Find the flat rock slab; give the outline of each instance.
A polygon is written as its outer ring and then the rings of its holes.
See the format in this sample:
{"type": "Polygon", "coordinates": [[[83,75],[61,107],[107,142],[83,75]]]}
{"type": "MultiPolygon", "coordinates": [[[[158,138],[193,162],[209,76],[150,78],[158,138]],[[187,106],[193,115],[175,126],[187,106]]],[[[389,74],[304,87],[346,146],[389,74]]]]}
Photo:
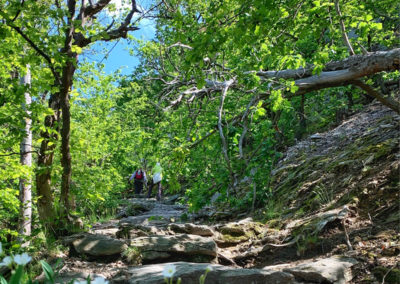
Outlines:
{"type": "Polygon", "coordinates": [[[297,281],[306,281],[316,283],[329,283],[342,284],[349,283],[353,277],[351,273],[351,267],[358,263],[355,259],[347,257],[339,256],[334,256],[329,258],[321,259],[314,261],[309,261],[294,265],[290,264],[286,264],[273,266],[268,266],[263,269],[269,269],[286,272],[291,274],[295,277],[297,281]]]}
{"type": "Polygon", "coordinates": [[[135,238],[131,240],[130,246],[138,248],[141,253],[143,263],[165,262],[170,261],[182,260],[194,262],[210,262],[214,261],[217,255],[217,250],[216,243],[210,238],[193,235],[181,234],[183,235],[161,236],[152,236],[135,238]]]}
{"type": "MultiPolygon", "coordinates": [[[[176,266],[176,271],[173,276],[174,284],[179,276],[184,284],[198,284],[200,276],[205,273],[208,266],[211,270],[207,275],[205,280],[205,284],[245,284],[249,283],[256,284],[277,283],[284,284],[295,283],[293,275],[284,272],[276,271],[270,271],[258,269],[238,269],[215,264],[213,265],[197,263],[183,262],[175,262],[167,264],[176,266]]],[[[153,264],[130,268],[126,273],[130,275],[128,279],[126,276],[112,280],[111,283],[115,284],[120,283],[145,284],[158,284],[165,283],[163,271],[166,264],[153,264]]]]}
{"type": "Polygon", "coordinates": [[[183,213],[186,207],[178,205],[167,205],[157,202],[153,202],[154,206],[151,210],[137,216],[131,216],[121,219],[119,223],[120,226],[133,225],[145,225],[143,226],[154,225],[162,226],[166,227],[171,221],[179,220],[183,213]]]}
{"type": "Polygon", "coordinates": [[[99,235],[106,235],[111,237],[115,237],[116,235],[119,230],[118,228],[108,228],[106,229],[94,229],[90,230],[91,233],[99,235]]]}
{"type": "Polygon", "coordinates": [[[134,239],[134,238],[147,236],[154,235],[166,235],[166,232],[159,227],[160,226],[140,225],[133,225],[125,224],[120,226],[119,230],[117,231],[116,236],[119,238],[130,239],[134,239]]]}
{"type": "Polygon", "coordinates": [[[209,227],[205,225],[199,225],[188,223],[184,224],[171,224],[169,227],[170,230],[177,233],[183,233],[195,235],[204,236],[213,236],[214,234],[213,230],[209,227]]]}

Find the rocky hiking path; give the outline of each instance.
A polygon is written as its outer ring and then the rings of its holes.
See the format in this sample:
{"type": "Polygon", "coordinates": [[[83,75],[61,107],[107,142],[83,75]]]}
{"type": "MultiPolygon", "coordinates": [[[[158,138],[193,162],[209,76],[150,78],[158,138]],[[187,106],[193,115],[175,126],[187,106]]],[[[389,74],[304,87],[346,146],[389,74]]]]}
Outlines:
{"type": "MultiPolygon", "coordinates": [[[[349,257],[336,256],[314,261],[290,263],[256,269],[242,268],[245,260],[253,257],[272,246],[279,246],[285,232],[270,229],[264,225],[248,218],[235,222],[223,222],[211,225],[198,224],[197,215],[188,214],[185,207],[181,205],[160,203],[152,199],[133,198],[129,200],[129,204],[119,215],[120,219],[111,220],[101,224],[95,224],[89,233],[77,234],[64,239],[64,243],[70,247],[69,257],[64,259],[64,265],[60,271],[58,279],[59,283],[65,283],[73,279],[84,280],[89,276],[93,278],[100,276],[105,278],[111,283],[164,283],[163,271],[166,264],[172,264],[176,267],[175,280],[180,276],[183,283],[199,283],[199,278],[209,266],[211,270],[206,277],[206,283],[348,283],[350,269],[357,261],[349,257]],[[192,222],[182,222],[180,217],[187,215],[192,222]]],[[[334,212],[328,217],[332,219],[340,218],[339,212],[334,212]]]]}
{"type": "Polygon", "coordinates": [[[336,128],[321,134],[315,134],[289,148],[272,173],[271,187],[282,202],[271,208],[277,217],[263,224],[245,216],[232,212],[232,208],[217,211],[211,207],[204,208],[201,212],[190,214],[185,206],[174,203],[177,197],[170,197],[160,203],[154,199],[131,198],[114,220],[93,225],[89,232],[66,237],[63,241],[69,248],[69,252],[60,271],[58,279],[59,283],[65,283],[73,279],[80,280],[102,276],[112,283],[164,283],[163,270],[168,263],[175,266],[174,280],[181,276],[183,284],[199,283],[199,277],[210,267],[205,283],[241,283],[400,283],[400,201],[399,180],[400,156],[399,152],[400,116],[378,104],[373,104],[351,117],[336,128]]]}

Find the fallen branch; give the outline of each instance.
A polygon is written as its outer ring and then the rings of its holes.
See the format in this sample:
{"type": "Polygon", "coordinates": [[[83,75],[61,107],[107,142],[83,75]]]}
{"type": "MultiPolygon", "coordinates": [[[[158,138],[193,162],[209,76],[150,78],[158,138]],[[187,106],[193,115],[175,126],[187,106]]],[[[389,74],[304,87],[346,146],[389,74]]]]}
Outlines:
{"type": "Polygon", "coordinates": [[[377,99],[380,102],[384,105],[390,108],[398,113],[400,113],[400,103],[392,98],[383,96],[380,92],[377,91],[372,87],[361,80],[354,80],[350,82],[352,84],[364,91],[370,96],[377,99]]]}

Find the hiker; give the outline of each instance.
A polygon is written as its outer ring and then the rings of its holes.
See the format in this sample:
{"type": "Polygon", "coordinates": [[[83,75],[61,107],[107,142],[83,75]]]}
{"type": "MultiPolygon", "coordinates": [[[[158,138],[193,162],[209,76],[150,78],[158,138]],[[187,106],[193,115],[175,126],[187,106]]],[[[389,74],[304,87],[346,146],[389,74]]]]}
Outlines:
{"type": "Polygon", "coordinates": [[[135,194],[141,194],[144,185],[147,184],[147,179],[145,171],[140,168],[134,172],[129,179],[129,181],[130,183],[132,179],[134,180],[134,184],[135,194]]]}
{"type": "Polygon", "coordinates": [[[147,198],[150,198],[152,191],[153,185],[157,185],[158,187],[158,189],[156,197],[157,201],[160,201],[162,196],[162,188],[161,184],[162,176],[162,168],[159,162],[157,162],[152,171],[153,177],[153,182],[151,183],[148,191],[147,198]]]}

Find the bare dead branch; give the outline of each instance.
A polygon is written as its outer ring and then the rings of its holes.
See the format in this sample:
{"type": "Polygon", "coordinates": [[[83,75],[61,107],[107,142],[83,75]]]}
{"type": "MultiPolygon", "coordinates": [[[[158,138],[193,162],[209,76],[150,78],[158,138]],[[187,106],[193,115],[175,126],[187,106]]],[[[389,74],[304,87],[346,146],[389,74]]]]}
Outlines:
{"type": "Polygon", "coordinates": [[[171,45],[166,48],[169,49],[170,49],[174,47],[179,47],[186,48],[190,50],[194,49],[191,47],[191,46],[183,44],[179,42],[176,43],[171,45]]]}

